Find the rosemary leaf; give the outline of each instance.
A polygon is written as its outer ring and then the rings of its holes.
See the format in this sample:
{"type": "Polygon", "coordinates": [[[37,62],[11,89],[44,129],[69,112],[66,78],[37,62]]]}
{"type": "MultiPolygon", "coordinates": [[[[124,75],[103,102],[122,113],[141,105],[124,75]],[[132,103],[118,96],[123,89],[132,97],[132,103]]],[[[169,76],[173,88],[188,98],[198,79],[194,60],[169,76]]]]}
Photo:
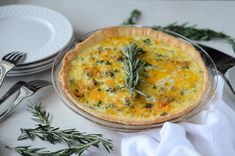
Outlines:
{"type": "Polygon", "coordinates": [[[32,120],[33,120],[41,124],[44,124],[49,125],[50,123],[50,117],[49,113],[46,112],[44,108],[43,108],[41,104],[35,104],[31,105],[28,105],[28,111],[30,111],[31,112],[33,116],[32,120]]]}
{"type": "Polygon", "coordinates": [[[132,11],[130,17],[123,22],[122,25],[132,25],[136,24],[136,23],[141,15],[141,12],[140,11],[135,9],[135,10],[132,11]]]}
{"type": "Polygon", "coordinates": [[[24,156],[51,156],[53,155],[49,155],[49,151],[41,151],[45,149],[46,148],[32,148],[29,146],[19,146],[14,149],[21,155],[24,156]]]}

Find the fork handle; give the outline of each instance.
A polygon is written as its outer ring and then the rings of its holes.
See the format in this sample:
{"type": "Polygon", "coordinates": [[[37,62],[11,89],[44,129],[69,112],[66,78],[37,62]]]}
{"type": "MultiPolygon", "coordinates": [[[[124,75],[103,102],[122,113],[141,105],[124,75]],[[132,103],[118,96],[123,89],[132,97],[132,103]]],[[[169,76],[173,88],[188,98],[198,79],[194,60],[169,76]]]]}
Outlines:
{"type": "Polygon", "coordinates": [[[20,103],[23,99],[32,95],[33,95],[33,92],[30,90],[29,89],[25,89],[24,85],[22,88],[21,86],[20,92],[18,96],[14,102],[14,103],[9,106],[11,107],[9,107],[0,114],[0,121],[4,119],[9,115],[11,114],[9,113],[13,113],[12,112],[20,103]]]}
{"type": "Polygon", "coordinates": [[[11,68],[7,67],[2,64],[0,64],[1,71],[0,76],[0,88],[6,75],[13,67],[11,68]]]}

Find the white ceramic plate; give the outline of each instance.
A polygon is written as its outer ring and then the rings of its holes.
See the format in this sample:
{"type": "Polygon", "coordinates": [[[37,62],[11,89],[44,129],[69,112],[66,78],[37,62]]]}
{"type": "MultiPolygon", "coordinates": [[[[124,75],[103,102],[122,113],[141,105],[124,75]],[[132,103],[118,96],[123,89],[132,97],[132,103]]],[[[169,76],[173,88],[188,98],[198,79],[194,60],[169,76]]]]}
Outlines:
{"type": "Polygon", "coordinates": [[[52,57],[48,57],[46,60],[42,60],[36,63],[31,63],[28,65],[21,65],[21,64],[16,66],[13,70],[10,71],[10,73],[15,71],[18,70],[26,70],[30,68],[37,68],[38,66],[42,66],[51,62],[55,59],[55,56],[50,56],[52,57]]]}
{"type": "Polygon", "coordinates": [[[35,67],[22,69],[16,69],[12,70],[7,74],[12,74],[22,72],[27,72],[36,71],[37,69],[41,69],[45,67],[50,66],[52,67],[52,64],[53,60],[49,62],[48,62],[45,64],[35,67]]]}
{"type": "Polygon", "coordinates": [[[71,39],[73,35],[73,30],[71,25],[69,21],[65,17],[58,13],[52,10],[45,8],[36,6],[28,5],[10,5],[1,7],[0,8],[0,56],[13,51],[20,51],[28,53],[26,59],[22,65],[29,65],[38,61],[47,59],[49,57],[55,55],[58,51],[62,49],[68,44],[71,39]]]}
{"type": "Polygon", "coordinates": [[[51,68],[53,63],[54,62],[51,62],[47,64],[48,65],[40,66],[35,68],[24,70],[16,70],[15,72],[15,70],[7,74],[7,76],[13,77],[18,76],[22,76],[35,74],[46,70],[51,68]]]}

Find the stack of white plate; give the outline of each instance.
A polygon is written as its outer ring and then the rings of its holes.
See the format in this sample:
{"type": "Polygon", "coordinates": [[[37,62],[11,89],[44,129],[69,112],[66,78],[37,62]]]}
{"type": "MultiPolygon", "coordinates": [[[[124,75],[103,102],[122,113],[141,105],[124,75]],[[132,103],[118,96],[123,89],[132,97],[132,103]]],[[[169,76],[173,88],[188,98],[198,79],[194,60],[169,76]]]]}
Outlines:
{"type": "Polygon", "coordinates": [[[48,69],[52,67],[53,62],[58,52],[62,50],[71,40],[73,35],[73,31],[72,27],[70,23],[65,17],[58,13],[52,10],[45,8],[36,6],[28,5],[11,5],[0,7],[0,56],[2,57],[6,54],[13,51],[18,51],[26,53],[26,58],[23,63],[16,66],[13,70],[8,73],[8,76],[19,76],[32,74],[40,72],[48,69]]]}

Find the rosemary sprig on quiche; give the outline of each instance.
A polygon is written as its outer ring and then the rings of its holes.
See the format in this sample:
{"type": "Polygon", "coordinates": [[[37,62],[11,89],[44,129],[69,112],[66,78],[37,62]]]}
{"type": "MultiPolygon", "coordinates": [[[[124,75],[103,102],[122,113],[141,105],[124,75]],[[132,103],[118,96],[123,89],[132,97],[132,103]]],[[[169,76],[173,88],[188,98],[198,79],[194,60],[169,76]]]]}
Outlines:
{"type": "Polygon", "coordinates": [[[134,98],[134,92],[135,92],[147,98],[147,100],[150,100],[154,98],[150,97],[145,93],[141,91],[137,88],[140,81],[140,73],[144,68],[146,64],[146,63],[140,60],[139,57],[144,51],[140,48],[134,43],[133,43],[129,45],[124,47],[122,51],[122,52],[125,56],[124,64],[126,76],[126,80],[125,82],[128,89],[130,93],[132,98],[134,98]]]}
{"type": "Polygon", "coordinates": [[[137,90],[137,85],[139,82],[139,72],[144,69],[145,63],[138,59],[139,55],[143,53],[143,50],[140,48],[135,44],[130,44],[132,45],[126,46],[124,47],[122,51],[122,52],[125,56],[124,64],[125,68],[126,76],[126,85],[128,88],[130,93],[133,94],[134,91],[137,90]]]}

